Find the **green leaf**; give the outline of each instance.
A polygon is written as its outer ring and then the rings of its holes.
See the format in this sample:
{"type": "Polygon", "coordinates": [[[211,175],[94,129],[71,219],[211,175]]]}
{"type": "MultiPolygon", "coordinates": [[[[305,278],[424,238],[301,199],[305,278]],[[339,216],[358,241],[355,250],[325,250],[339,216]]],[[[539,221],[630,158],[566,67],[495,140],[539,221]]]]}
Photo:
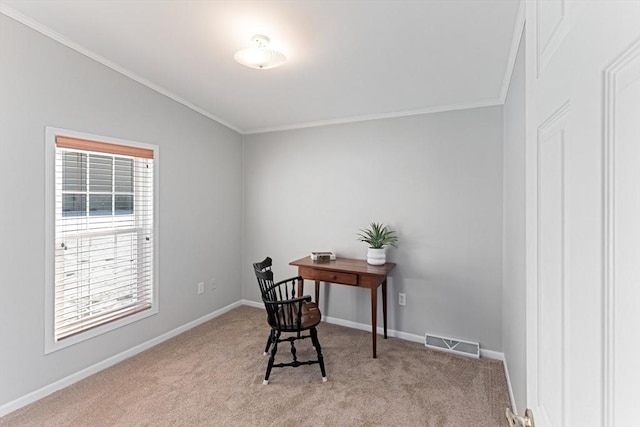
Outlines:
{"type": "Polygon", "coordinates": [[[367,243],[371,248],[378,249],[382,248],[385,246],[392,246],[397,247],[396,245],[398,238],[394,231],[382,223],[371,222],[369,229],[360,229],[360,233],[357,234],[358,240],[367,243]]]}

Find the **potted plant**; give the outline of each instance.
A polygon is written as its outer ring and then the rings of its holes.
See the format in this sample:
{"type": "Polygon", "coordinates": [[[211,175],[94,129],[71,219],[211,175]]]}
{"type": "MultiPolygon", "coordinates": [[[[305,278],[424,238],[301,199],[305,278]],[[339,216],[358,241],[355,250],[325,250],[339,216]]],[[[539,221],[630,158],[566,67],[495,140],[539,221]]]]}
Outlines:
{"type": "Polygon", "coordinates": [[[365,229],[360,229],[360,233],[358,233],[358,240],[367,243],[369,247],[367,255],[367,262],[372,265],[382,265],[386,263],[386,246],[392,246],[397,247],[396,244],[398,239],[394,231],[384,224],[372,222],[369,228],[365,229]]]}

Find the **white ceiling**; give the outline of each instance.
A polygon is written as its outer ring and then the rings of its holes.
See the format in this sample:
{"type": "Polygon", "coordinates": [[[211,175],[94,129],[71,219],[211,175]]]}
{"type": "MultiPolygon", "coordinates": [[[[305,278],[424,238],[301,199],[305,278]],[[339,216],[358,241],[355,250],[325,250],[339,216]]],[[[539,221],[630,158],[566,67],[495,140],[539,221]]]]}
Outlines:
{"type": "Polygon", "coordinates": [[[516,0],[318,1],[293,1],[85,0],[0,0],[2,12],[47,34],[242,133],[291,128],[321,124],[503,103],[515,51],[512,45],[520,1],[516,0]],[[241,66],[233,60],[233,53],[251,44],[251,35],[266,34],[289,58],[281,68],[257,70],[241,66]]]}

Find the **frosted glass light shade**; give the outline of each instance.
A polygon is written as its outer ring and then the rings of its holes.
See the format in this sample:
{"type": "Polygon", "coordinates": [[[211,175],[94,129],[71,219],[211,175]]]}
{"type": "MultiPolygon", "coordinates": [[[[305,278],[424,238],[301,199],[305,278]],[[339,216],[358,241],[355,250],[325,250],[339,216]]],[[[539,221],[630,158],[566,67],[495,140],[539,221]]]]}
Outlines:
{"type": "Polygon", "coordinates": [[[237,62],[248,67],[258,69],[267,69],[277,67],[286,61],[285,55],[278,51],[269,47],[269,38],[261,35],[256,35],[251,39],[256,43],[255,47],[244,49],[235,53],[234,58],[237,62]]]}

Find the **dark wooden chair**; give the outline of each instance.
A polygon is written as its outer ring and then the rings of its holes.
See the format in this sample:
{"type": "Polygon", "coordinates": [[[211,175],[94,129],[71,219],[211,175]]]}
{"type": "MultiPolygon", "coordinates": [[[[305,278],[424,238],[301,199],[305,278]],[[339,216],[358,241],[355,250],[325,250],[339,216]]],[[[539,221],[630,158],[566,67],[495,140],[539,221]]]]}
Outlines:
{"type": "Polygon", "coordinates": [[[253,264],[256,276],[267,313],[267,318],[271,331],[263,354],[268,355],[271,347],[271,352],[263,384],[268,384],[271,371],[273,367],[297,367],[303,365],[319,364],[321,370],[323,383],[327,380],[321,347],[318,340],[316,326],[321,322],[321,313],[316,304],[312,303],[309,295],[296,297],[297,282],[304,280],[300,276],[291,278],[274,283],[271,258],[267,258],[261,262],[253,264]],[[299,361],[296,355],[295,341],[310,338],[317,353],[317,360],[299,361]],[[288,363],[274,363],[279,343],[285,341],[290,342],[293,361],[288,363]],[[293,334],[284,338],[282,333],[293,334]],[[309,335],[303,335],[304,331],[309,331],[309,335]]]}

